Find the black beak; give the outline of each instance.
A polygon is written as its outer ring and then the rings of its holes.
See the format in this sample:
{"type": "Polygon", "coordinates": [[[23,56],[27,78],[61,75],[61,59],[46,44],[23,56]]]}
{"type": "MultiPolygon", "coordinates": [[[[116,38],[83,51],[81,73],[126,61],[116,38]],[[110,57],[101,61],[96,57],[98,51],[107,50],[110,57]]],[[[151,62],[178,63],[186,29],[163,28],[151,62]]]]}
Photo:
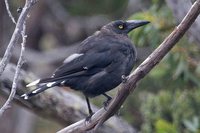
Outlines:
{"type": "Polygon", "coordinates": [[[126,20],[127,26],[128,32],[129,32],[134,29],[147,24],[151,22],[143,20],[142,20],[128,20],[127,22],[126,20]]]}

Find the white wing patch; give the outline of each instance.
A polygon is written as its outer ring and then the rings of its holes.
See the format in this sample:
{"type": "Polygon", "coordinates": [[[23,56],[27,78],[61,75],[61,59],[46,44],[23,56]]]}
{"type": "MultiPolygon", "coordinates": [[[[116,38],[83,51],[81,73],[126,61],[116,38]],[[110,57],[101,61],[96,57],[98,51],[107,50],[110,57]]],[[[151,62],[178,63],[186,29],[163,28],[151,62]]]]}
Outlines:
{"type": "Polygon", "coordinates": [[[53,85],[57,82],[49,82],[51,83],[47,83],[46,86],[48,87],[52,87],[52,85],[53,85]]]}
{"type": "Polygon", "coordinates": [[[63,63],[67,63],[70,62],[75,59],[85,54],[80,54],[76,53],[69,56],[69,57],[65,59],[63,63]]]}
{"type": "Polygon", "coordinates": [[[26,86],[26,87],[30,87],[36,85],[40,82],[40,79],[37,80],[32,82],[27,85],[26,86]]]}
{"type": "Polygon", "coordinates": [[[61,83],[61,85],[64,85],[66,81],[64,79],[61,83]]]}

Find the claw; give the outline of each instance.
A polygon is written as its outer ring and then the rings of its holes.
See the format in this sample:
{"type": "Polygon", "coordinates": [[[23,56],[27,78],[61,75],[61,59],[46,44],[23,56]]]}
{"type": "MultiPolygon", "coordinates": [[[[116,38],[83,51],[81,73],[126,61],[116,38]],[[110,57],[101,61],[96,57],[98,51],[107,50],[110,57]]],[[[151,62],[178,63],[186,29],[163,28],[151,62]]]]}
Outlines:
{"type": "Polygon", "coordinates": [[[107,97],[107,100],[103,103],[104,107],[104,108],[107,112],[107,108],[106,107],[108,106],[112,99],[113,98],[106,94],[102,94],[107,97]]]}
{"type": "Polygon", "coordinates": [[[103,101],[104,109],[105,110],[107,111],[107,107],[109,104],[111,100],[112,99],[108,100],[104,102],[103,101]]]}
{"type": "Polygon", "coordinates": [[[121,76],[122,82],[122,83],[126,83],[126,81],[127,81],[129,77],[124,75],[121,76]]]}
{"type": "Polygon", "coordinates": [[[92,112],[88,115],[90,116],[87,116],[85,120],[86,122],[90,122],[91,121],[91,117],[92,117],[94,113],[92,112]]]}

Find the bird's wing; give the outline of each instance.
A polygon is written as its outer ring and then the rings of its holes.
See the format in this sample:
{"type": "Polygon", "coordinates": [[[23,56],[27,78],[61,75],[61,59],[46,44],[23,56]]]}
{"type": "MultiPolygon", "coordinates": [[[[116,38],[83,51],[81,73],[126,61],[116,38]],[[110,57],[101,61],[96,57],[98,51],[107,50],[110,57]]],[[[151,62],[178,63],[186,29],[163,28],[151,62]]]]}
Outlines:
{"type": "Polygon", "coordinates": [[[57,68],[51,78],[44,79],[40,81],[40,83],[44,83],[56,81],[66,79],[64,78],[69,78],[73,77],[80,76],[92,75],[101,71],[111,64],[116,59],[120,53],[119,53],[118,49],[120,45],[114,45],[112,39],[106,37],[105,35],[104,39],[100,39],[94,35],[87,38],[87,39],[82,42],[77,53],[73,54],[67,58],[59,68],[57,68]]]}
{"type": "Polygon", "coordinates": [[[100,72],[104,68],[110,64],[111,64],[115,56],[113,55],[115,54],[111,54],[109,50],[105,50],[107,51],[96,52],[98,53],[90,53],[92,52],[86,53],[77,53],[70,56],[63,62],[63,66],[62,64],[59,68],[58,67],[52,76],[51,78],[44,79],[40,80],[40,83],[44,83],[56,81],[61,80],[66,78],[70,78],[78,76],[82,76],[91,75],[100,72]]]}

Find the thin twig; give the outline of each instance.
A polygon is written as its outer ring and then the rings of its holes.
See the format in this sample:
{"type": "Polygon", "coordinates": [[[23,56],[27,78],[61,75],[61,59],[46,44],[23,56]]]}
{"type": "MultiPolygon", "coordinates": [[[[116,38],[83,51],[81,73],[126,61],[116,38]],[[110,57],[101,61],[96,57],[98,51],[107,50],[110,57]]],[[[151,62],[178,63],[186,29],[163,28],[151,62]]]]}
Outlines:
{"type": "Polygon", "coordinates": [[[24,61],[23,60],[23,54],[25,50],[26,38],[27,36],[25,34],[26,26],[25,24],[26,20],[23,25],[23,29],[21,33],[22,38],[21,49],[20,55],[17,65],[14,78],[12,85],[11,93],[10,94],[7,100],[0,110],[0,118],[5,111],[7,109],[10,107],[9,105],[13,99],[16,93],[17,84],[18,80],[21,67],[24,61]]]}
{"type": "Polygon", "coordinates": [[[91,120],[89,123],[83,123],[82,120],[67,127],[59,131],[59,133],[76,133],[85,132],[94,129],[93,131],[97,131],[95,130],[100,126],[108,119],[116,113],[120,108],[123,103],[129,95],[135,88],[137,83],[145,76],[147,75],[149,71],[153,69],[155,65],[157,65],[161,60],[171,49],[181,38],[189,28],[198,16],[200,12],[200,0],[197,0],[190,9],[185,17],[182,21],[174,30],[161,44],[142,64],[138,66],[136,70],[132,73],[130,75],[126,83],[122,85],[121,89],[119,91],[113,100],[112,100],[107,109],[107,111],[102,111],[102,113],[99,113],[101,111],[98,111],[98,116],[96,114],[94,115],[96,118],[91,120]]]}
{"type": "Polygon", "coordinates": [[[12,14],[9,8],[8,0],[5,0],[6,9],[9,16],[14,24],[16,25],[16,23],[15,19],[12,14]]]}
{"type": "MultiPolygon", "coordinates": [[[[15,95],[16,91],[17,84],[21,67],[23,63],[23,54],[25,50],[26,37],[25,33],[26,27],[25,25],[28,14],[29,11],[31,6],[37,1],[33,0],[26,0],[26,2],[21,14],[16,25],[16,27],[13,34],[9,44],[7,48],[3,58],[0,63],[0,77],[3,72],[6,66],[9,62],[10,58],[11,57],[13,48],[17,43],[20,36],[21,34],[22,38],[21,49],[20,56],[18,61],[17,66],[14,77],[13,81],[12,86],[11,92],[7,100],[0,110],[0,116],[2,116],[3,112],[10,107],[9,106],[9,105],[13,99],[15,95]]],[[[10,16],[12,20],[12,15],[9,9],[8,1],[5,1],[7,10],[10,16]]]]}
{"type": "Polygon", "coordinates": [[[16,26],[11,38],[6,50],[5,54],[4,54],[3,58],[0,63],[0,76],[1,76],[6,66],[9,62],[12,55],[14,46],[18,43],[18,39],[19,39],[21,35],[21,31],[23,30],[23,25],[27,17],[28,13],[29,12],[31,7],[38,1],[35,0],[26,0],[25,6],[24,7],[22,11],[16,24],[16,26]]]}

